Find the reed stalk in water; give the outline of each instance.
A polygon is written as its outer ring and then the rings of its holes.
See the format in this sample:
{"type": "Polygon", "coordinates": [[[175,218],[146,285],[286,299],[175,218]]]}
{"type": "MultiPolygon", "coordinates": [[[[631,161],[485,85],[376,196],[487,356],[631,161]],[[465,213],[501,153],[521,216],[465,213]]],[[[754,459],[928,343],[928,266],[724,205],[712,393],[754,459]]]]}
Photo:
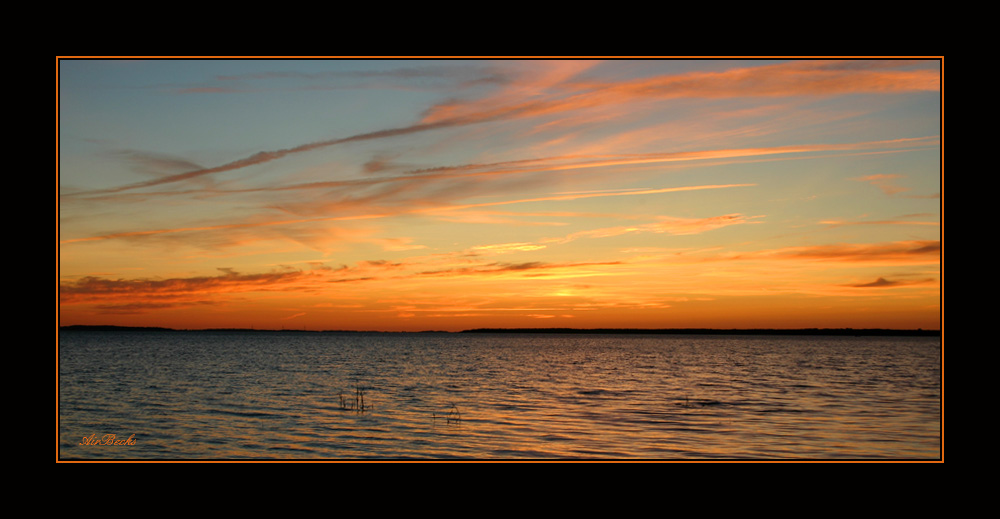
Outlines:
{"type": "Polygon", "coordinates": [[[365,391],[360,385],[356,384],[355,389],[354,400],[352,402],[345,398],[343,391],[340,394],[340,406],[342,410],[354,410],[358,412],[363,412],[372,408],[371,404],[365,404],[365,391]]]}
{"type": "MultiPolygon", "coordinates": [[[[461,414],[456,405],[453,402],[447,414],[443,418],[447,424],[460,424],[462,419],[461,414]]],[[[432,412],[432,421],[436,422],[438,418],[436,413],[432,412]]]]}

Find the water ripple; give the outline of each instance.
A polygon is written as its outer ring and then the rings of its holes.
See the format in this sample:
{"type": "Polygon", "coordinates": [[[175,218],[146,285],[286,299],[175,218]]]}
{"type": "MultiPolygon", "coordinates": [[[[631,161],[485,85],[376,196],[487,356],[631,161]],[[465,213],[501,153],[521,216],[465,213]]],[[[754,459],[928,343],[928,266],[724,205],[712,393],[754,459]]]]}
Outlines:
{"type": "Polygon", "coordinates": [[[82,333],[60,335],[60,454],[65,459],[931,459],[940,457],[940,341],[935,339],[859,338],[483,335],[396,334],[360,336],[330,334],[174,333],[82,333]],[[80,445],[81,439],[96,434],[137,435],[135,446],[80,445]]]}

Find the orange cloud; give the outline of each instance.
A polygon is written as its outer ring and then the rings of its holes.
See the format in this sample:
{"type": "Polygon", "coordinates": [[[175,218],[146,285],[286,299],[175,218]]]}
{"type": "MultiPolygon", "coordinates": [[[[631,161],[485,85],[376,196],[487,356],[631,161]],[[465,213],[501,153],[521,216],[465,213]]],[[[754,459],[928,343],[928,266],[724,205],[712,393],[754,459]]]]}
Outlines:
{"type": "Polygon", "coordinates": [[[854,178],[853,180],[869,183],[879,188],[885,194],[891,196],[908,190],[908,188],[898,186],[890,181],[905,177],[903,175],[895,174],[876,174],[863,177],[854,178]]]}
{"type": "Polygon", "coordinates": [[[159,235],[209,231],[229,231],[233,230],[281,226],[296,224],[332,221],[343,221],[381,218],[386,215],[371,215],[345,216],[318,218],[279,220],[225,224],[207,226],[187,227],[141,231],[133,231],[116,233],[80,238],[73,238],[59,241],[64,244],[115,239],[136,238],[159,235]]]}
{"type": "Polygon", "coordinates": [[[571,81],[572,74],[563,76],[566,80],[545,82],[546,89],[535,89],[532,96],[502,95],[470,101],[451,101],[437,105],[428,111],[421,122],[432,123],[460,120],[475,121],[543,116],[646,99],[771,97],[788,96],[824,96],[863,93],[877,93],[939,90],[940,74],[932,70],[897,70],[902,63],[891,61],[872,62],[791,61],[772,65],[736,68],[721,72],[697,72],[682,74],[670,74],[612,83],[597,81],[571,81]]]}
{"type": "Polygon", "coordinates": [[[317,274],[296,270],[289,270],[257,274],[241,274],[229,269],[218,269],[224,273],[217,276],[202,276],[186,278],[124,280],[120,279],[107,279],[90,276],[71,282],[61,282],[60,287],[60,304],[72,304],[102,302],[128,301],[127,305],[136,305],[136,300],[149,299],[166,299],[173,303],[190,299],[191,296],[204,297],[215,294],[255,291],[289,290],[302,288],[301,281],[317,274]]]}
{"type": "Polygon", "coordinates": [[[876,263],[898,265],[919,265],[940,263],[940,242],[935,240],[914,240],[884,243],[866,244],[843,244],[795,247],[733,255],[729,258],[740,259],[765,258],[852,263],[876,263]]]}
{"type": "Polygon", "coordinates": [[[706,218],[690,218],[660,217],[657,222],[632,226],[624,226],[583,231],[571,234],[563,238],[544,240],[560,243],[566,243],[581,238],[598,238],[618,236],[626,234],[651,233],[666,233],[676,235],[684,235],[697,234],[732,225],[751,223],[751,219],[760,217],[749,217],[739,214],[726,215],[706,218]]]}
{"type": "MultiPolygon", "coordinates": [[[[167,316],[161,311],[170,310],[184,314],[184,319],[200,321],[216,316],[259,314],[264,319],[281,320],[276,311],[300,307],[342,309],[360,309],[368,298],[357,298],[349,287],[354,284],[377,282],[379,277],[371,275],[358,275],[367,269],[340,269],[318,268],[310,271],[286,270],[254,274],[245,274],[226,269],[220,269],[224,274],[213,276],[178,277],[163,279],[118,279],[89,276],[73,281],[63,280],[60,285],[60,312],[67,319],[74,320],[83,315],[136,315],[167,316]],[[214,310],[205,313],[201,308],[214,310]]],[[[300,319],[304,314],[288,316],[300,319]]]]}
{"type": "Polygon", "coordinates": [[[862,93],[877,93],[939,90],[941,74],[932,70],[897,70],[903,63],[892,61],[792,61],[772,65],[736,68],[721,72],[699,72],[650,78],[611,84],[592,83],[579,85],[584,88],[611,90],[622,95],[663,97],[746,97],[823,96],[862,93]]]}
{"type": "Polygon", "coordinates": [[[901,219],[893,220],[867,220],[857,221],[835,220],[823,220],[818,223],[832,227],[870,225],[906,225],[929,226],[940,226],[940,222],[930,221],[917,221],[901,219]]]}

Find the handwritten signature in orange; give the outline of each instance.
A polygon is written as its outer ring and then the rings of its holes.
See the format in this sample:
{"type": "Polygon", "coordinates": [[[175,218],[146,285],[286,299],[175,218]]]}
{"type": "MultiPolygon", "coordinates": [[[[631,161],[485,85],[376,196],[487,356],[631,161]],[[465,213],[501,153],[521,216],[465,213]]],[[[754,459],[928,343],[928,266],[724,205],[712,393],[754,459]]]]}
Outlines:
{"type": "Polygon", "coordinates": [[[135,436],[133,433],[128,439],[119,438],[114,434],[106,434],[99,438],[93,433],[90,437],[84,437],[80,445],[114,445],[118,446],[125,445],[135,445],[135,436]]]}

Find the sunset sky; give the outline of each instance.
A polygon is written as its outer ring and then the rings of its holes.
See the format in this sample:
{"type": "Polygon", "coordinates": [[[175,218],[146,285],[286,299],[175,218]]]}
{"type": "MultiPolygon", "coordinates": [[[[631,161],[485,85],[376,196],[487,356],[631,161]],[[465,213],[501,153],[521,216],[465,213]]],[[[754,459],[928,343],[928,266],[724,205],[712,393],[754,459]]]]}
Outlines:
{"type": "Polygon", "coordinates": [[[941,289],[941,60],[352,60],[117,60],[63,59],[58,61],[58,317],[61,325],[90,324],[208,328],[419,331],[503,327],[647,328],[940,328],[941,289]]]}

